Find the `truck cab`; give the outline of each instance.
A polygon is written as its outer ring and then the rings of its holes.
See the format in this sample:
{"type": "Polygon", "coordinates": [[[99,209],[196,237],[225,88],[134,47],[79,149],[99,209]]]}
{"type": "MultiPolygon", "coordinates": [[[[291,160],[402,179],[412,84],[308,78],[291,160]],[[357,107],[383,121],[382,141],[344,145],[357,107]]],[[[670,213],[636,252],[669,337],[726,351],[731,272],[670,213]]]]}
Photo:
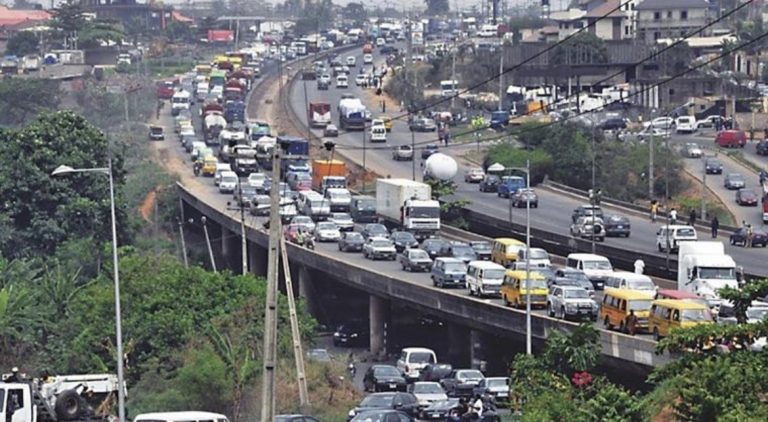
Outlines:
{"type": "Polygon", "coordinates": [[[518,189],[526,188],[526,182],[524,178],[520,176],[505,176],[501,178],[501,182],[498,186],[497,191],[497,196],[508,198],[515,194],[518,189]]]}
{"type": "Polygon", "coordinates": [[[742,279],[741,271],[731,256],[725,254],[724,246],[721,242],[711,241],[696,241],[692,242],[682,242],[679,247],[678,260],[678,290],[689,292],[697,295],[707,300],[711,308],[717,309],[722,301],[719,292],[722,288],[729,287],[738,289],[742,279]]]}

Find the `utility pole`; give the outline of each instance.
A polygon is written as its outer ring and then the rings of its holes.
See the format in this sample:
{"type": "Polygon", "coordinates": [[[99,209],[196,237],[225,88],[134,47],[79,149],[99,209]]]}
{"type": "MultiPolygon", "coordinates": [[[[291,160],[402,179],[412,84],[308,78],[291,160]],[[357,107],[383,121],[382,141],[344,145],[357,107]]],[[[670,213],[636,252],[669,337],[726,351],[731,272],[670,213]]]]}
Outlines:
{"type": "Polygon", "coordinates": [[[278,252],[281,231],[279,183],[280,177],[280,164],[282,152],[282,145],[278,144],[273,149],[272,174],[273,182],[270,189],[270,209],[266,299],[263,348],[264,352],[261,415],[261,422],[273,422],[275,413],[275,386],[277,343],[277,317],[278,295],[278,263],[279,257],[278,252]]]}
{"type": "Polygon", "coordinates": [[[245,222],[245,217],[243,196],[241,187],[242,182],[238,182],[238,187],[240,191],[239,200],[240,219],[241,233],[241,246],[242,268],[242,274],[245,275],[248,273],[248,259],[247,236],[245,222]]]}
{"type": "Polygon", "coordinates": [[[295,304],[294,293],[289,262],[288,263],[287,249],[284,237],[280,236],[280,246],[283,263],[283,268],[289,311],[289,315],[297,376],[297,382],[299,390],[300,407],[303,411],[309,404],[308,390],[305,371],[303,353],[295,304]]]}
{"type": "Polygon", "coordinates": [[[654,200],[654,155],[655,141],[655,137],[653,133],[653,125],[650,126],[651,134],[649,144],[649,159],[648,182],[648,192],[649,200],[654,200]]]}
{"type": "Polygon", "coordinates": [[[501,41],[499,47],[500,54],[499,67],[499,86],[498,111],[502,110],[503,89],[504,87],[503,80],[504,56],[503,41],[501,41]]]}
{"type": "Polygon", "coordinates": [[[210,239],[209,234],[207,227],[207,220],[206,216],[202,216],[201,220],[203,227],[210,259],[213,272],[217,272],[217,270],[213,252],[210,239]]]}
{"type": "Polygon", "coordinates": [[[456,41],[454,40],[452,59],[452,68],[451,79],[453,87],[455,92],[451,92],[451,111],[455,110],[455,99],[458,93],[455,81],[456,81],[456,57],[458,46],[456,41]]]}
{"type": "MultiPolygon", "coordinates": [[[[526,283],[530,283],[530,197],[528,193],[526,193],[526,283]]],[[[531,325],[531,312],[530,293],[531,289],[530,285],[527,285],[526,292],[526,354],[531,356],[532,352],[531,325]]],[[[530,180],[531,176],[530,171],[530,160],[526,160],[526,186],[528,190],[527,192],[530,192],[530,180]]]]}
{"type": "Polygon", "coordinates": [[[180,237],[182,250],[183,260],[185,267],[185,268],[189,268],[189,266],[186,245],[185,241],[184,232],[183,221],[179,218],[178,223],[180,233],[180,237]]]}

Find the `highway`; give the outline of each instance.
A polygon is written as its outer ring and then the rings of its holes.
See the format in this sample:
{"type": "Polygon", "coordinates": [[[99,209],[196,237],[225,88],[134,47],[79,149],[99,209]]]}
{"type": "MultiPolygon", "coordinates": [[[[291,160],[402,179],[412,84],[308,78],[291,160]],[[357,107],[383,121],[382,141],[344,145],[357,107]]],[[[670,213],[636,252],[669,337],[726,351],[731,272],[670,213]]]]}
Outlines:
{"type": "MultiPolygon", "coordinates": [[[[384,176],[412,178],[414,165],[410,162],[397,162],[391,159],[391,148],[398,145],[411,144],[411,134],[404,119],[395,122],[385,145],[367,143],[363,151],[363,132],[342,132],[336,140],[338,153],[359,164],[365,163],[366,168],[384,176]]],[[[400,116],[399,110],[390,110],[380,114],[374,91],[354,86],[353,77],[348,89],[338,89],[332,84],[328,91],[317,91],[315,81],[296,81],[290,92],[290,103],[305,126],[307,101],[325,101],[331,103],[333,123],[339,123],[336,108],[342,93],[351,93],[360,98],[372,112],[374,117],[381,114],[400,116]]],[[[574,198],[539,189],[539,208],[531,210],[532,227],[563,234],[569,233],[572,210],[585,202],[574,198]]],[[[466,167],[458,148],[449,148],[442,151],[454,156],[460,164],[459,172],[455,180],[458,185],[456,196],[470,201],[469,209],[500,218],[509,218],[509,202],[491,193],[480,193],[476,185],[463,183],[463,174],[466,167]]],[[[625,215],[631,220],[632,232],[630,238],[607,238],[606,244],[630,251],[661,255],[656,248],[656,234],[661,222],[654,224],[644,217],[629,213],[604,205],[607,211],[625,215]]],[[[722,234],[718,239],[726,244],[726,249],[746,272],[751,274],[768,275],[768,270],[763,264],[767,251],[760,249],[746,249],[728,245],[728,234],[722,234]]],[[[415,141],[417,145],[437,139],[436,133],[415,133],[415,141]]],[[[511,216],[516,223],[524,223],[524,210],[514,209],[511,216]]],[[[709,239],[709,231],[699,229],[699,239],[709,239]]],[[[708,178],[708,185],[714,188],[719,175],[708,178]]],[[[358,63],[362,63],[362,52],[358,50],[349,55],[356,55],[358,63]]],[[[417,160],[415,177],[420,180],[421,170],[417,160]]],[[[322,129],[313,130],[317,136],[322,136],[322,129]]],[[[374,58],[380,63],[382,58],[376,53],[374,58]]],[[[352,77],[358,72],[358,68],[352,68],[352,77]]],[[[417,148],[417,157],[421,154],[417,148]]]]}

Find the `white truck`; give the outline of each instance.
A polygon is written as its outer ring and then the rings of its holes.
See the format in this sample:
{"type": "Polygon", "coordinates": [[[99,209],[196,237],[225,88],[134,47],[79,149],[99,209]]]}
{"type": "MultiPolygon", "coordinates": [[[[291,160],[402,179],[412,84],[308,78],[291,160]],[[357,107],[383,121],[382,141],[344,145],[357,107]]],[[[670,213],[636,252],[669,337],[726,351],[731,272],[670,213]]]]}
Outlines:
{"type": "Polygon", "coordinates": [[[23,422],[104,422],[117,420],[114,416],[105,413],[118,391],[118,381],[116,376],[111,374],[91,374],[87,375],[74,375],[54,376],[43,379],[28,379],[22,375],[20,379],[12,380],[6,375],[0,385],[0,421],[23,422]]]}
{"type": "Polygon", "coordinates": [[[715,308],[719,306],[722,301],[718,291],[725,287],[738,288],[741,280],[741,273],[732,257],[726,254],[723,243],[715,241],[691,241],[680,243],[678,255],[678,290],[690,292],[702,297],[707,300],[711,307],[715,308]]]}
{"type": "Polygon", "coordinates": [[[396,224],[402,229],[410,232],[418,239],[423,239],[435,234],[440,230],[440,205],[438,201],[431,199],[431,187],[427,184],[406,179],[377,179],[376,190],[376,205],[379,216],[386,221],[396,224]]]}
{"type": "Polygon", "coordinates": [[[179,114],[181,110],[189,110],[191,105],[191,96],[189,92],[185,90],[180,90],[173,94],[171,101],[171,110],[173,117],[179,114]]]}
{"type": "Polygon", "coordinates": [[[40,70],[42,59],[37,55],[33,54],[31,55],[27,55],[23,57],[22,64],[23,71],[26,73],[34,72],[40,70]]]}

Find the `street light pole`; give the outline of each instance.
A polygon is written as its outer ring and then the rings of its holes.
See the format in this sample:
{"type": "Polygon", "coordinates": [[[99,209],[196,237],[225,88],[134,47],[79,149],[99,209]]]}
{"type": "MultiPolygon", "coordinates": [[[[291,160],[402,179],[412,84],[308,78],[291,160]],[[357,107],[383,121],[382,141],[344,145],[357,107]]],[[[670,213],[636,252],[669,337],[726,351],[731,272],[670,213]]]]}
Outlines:
{"type": "Polygon", "coordinates": [[[531,356],[532,352],[531,325],[530,278],[530,160],[526,160],[526,187],[528,190],[526,193],[526,283],[528,283],[526,291],[526,354],[531,356]]]}
{"type": "Polygon", "coordinates": [[[76,169],[65,165],[61,165],[52,172],[52,176],[64,175],[74,173],[97,173],[106,174],[109,179],[110,209],[111,215],[112,248],[113,262],[113,277],[115,300],[115,321],[116,333],[118,392],[118,416],[120,421],[126,421],[125,414],[125,391],[124,368],[124,357],[122,335],[121,306],[120,293],[119,264],[117,246],[116,214],[115,205],[114,184],[112,166],[112,159],[108,158],[108,167],[104,168],[90,168],[76,169]]]}

